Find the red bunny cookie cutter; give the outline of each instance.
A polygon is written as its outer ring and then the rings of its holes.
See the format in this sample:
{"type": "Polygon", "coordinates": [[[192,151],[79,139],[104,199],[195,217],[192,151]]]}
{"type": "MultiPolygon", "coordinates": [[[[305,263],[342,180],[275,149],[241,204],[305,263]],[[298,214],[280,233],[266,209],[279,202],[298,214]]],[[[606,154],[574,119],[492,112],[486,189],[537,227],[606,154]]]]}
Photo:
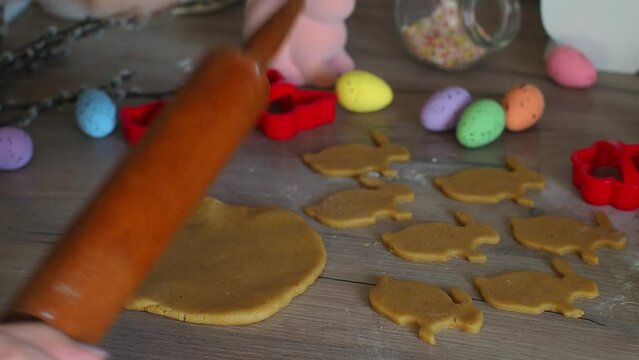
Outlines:
{"type": "MultiPolygon", "coordinates": [[[[287,139],[296,135],[299,131],[311,129],[321,125],[333,122],[335,118],[336,106],[336,95],[328,91],[298,89],[295,85],[285,82],[281,74],[274,70],[269,70],[267,74],[271,84],[270,97],[271,107],[262,116],[259,125],[268,138],[279,140],[287,139]]],[[[125,137],[128,143],[132,145],[139,142],[152,122],[154,117],[165,105],[165,101],[156,101],[137,106],[129,106],[120,108],[119,115],[125,137]]]]}
{"type": "Polygon", "coordinates": [[[156,101],[137,106],[130,106],[121,108],[119,112],[119,116],[124,135],[128,143],[132,145],[137,144],[143,137],[154,118],[165,105],[165,101],[156,101]]]}
{"type": "Polygon", "coordinates": [[[588,148],[580,149],[572,153],[571,158],[573,166],[573,183],[580,189],[582,198],[587,202],[594,205],[603,205],[610,204],[621,210],[633,210],[639,208],[639,144],[627,145],[618,141],[598,141],[588,148]],[[603,178],[594,176],[594,171],[600,167],[615,167],[619,172],[621,179],[610,177],[603,178]]]}
{"type": "Polygon", "coordinates": [[[269,70],[267,74],[271,85],[270,99],[271,103],[269,110],[261,116],[260,126],[264,133],[270,138],[278,140],[288,139],[296,135],[299,131],[311,129],[334,121],[336,109],[336,95],[328,91],[299,89],[291,83],[285,82],[281,74],[274,70],[269,70]]]}

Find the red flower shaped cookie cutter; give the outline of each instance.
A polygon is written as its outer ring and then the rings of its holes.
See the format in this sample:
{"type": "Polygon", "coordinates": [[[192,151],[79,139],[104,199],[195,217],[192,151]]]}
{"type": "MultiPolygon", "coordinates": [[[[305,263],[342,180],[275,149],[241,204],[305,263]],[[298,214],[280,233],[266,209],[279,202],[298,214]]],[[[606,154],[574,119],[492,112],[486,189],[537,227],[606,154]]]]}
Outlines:
{"type": "MultiPolygon", "coordinates": [[[[270,95],[271,106],[261,117],[259,125],[267,137],[278,140],[284,140],[295,136],[299,131],[311,129],[334,121],[336,110],[336,95],[328,91],[299,89],[294,85],[285,81],[281,74],[274,70],[269,70],[267,74],[271,84],[270,95]]],[[[139,142],[152,122],[155,116],[165,106],[165,101],[155,101],[143,105],[122,107],[119,112],[119,116],[127,143],[133,145],[139,142]]]]}
{"type": "Polygon", "coordinates": [[[572,153],[571,158],[573,166],[573,183],[580,189],[582,198],[587,202],[594,205],[603,205],[610,204],[621,210],[633,210],[639,208],[639,144],[627,145],[618,141],[598,141],[588,148],[580,149],[572,153]],[[594,176],[594,171],[600,167],[609,167],[616,168],[619,172],[621,179],[610,177],[603,178],[594,176]]]}
{"type": "Polygon", "coordinates": [[[277,140],[284,140],[295,136],[299,131],[311,129],[334,121],[336,110],[336,96],[333,92],[318,90],[303,90],[290,83],[286,82],[280,73],[274,70],[269,70],[267,74],[271,85],[270,99],[271,107],[262,115],[260,126],[267,137],[277,140]]]}

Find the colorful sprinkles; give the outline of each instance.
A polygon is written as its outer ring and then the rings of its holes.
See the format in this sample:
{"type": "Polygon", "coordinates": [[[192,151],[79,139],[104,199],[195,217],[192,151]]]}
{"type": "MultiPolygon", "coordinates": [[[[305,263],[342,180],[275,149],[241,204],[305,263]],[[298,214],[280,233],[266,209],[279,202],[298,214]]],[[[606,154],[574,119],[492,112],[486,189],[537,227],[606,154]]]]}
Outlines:
{"type": "Polygon", "coordinates": [[[424,17],[410,25],[405,25],[402,29],[402,33],[411,52],[420,59],[425,60],[444,68],[461,68],[479,59],[486,53],[486,49],[476,45],[466,33],[461,20],[457,2],[453,0],[441,0],[439,5],[430,16],[424,17]]]}

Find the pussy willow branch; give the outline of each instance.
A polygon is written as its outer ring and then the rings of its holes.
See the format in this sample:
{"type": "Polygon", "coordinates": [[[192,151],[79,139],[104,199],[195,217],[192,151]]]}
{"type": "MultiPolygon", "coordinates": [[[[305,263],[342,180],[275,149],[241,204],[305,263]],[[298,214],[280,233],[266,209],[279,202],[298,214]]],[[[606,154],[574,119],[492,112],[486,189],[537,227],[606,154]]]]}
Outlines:
{"type": "MultiPolygon", "coordinates": [[[[0,104],[0,111],[4,113],[9,112],[17,112],[17,115],[8,119],[0,120],[0,126],[13,125],[24,127],[29,126],[38,115],[47,110],[54,108],[58,109],[65,105],[75,103],[78,97],[87,87],[83,86],[71,92],[66,91],[62,91],[57,95],[33,101],[18,102],[10,100],[0,104]]],[[[123,70],[109,81],[109,82],[96,87],[105,91],[115,102],[120,102],[128,98],[144,98],[161,99],[173,94],[174,90],[159,92],[145,92],[136,87],[126,88],[123,86],[133,78],[135,74],[128,70],[123,70]]]]}
{"type": "MultiPolygon", "coordinates": [[[[54,26],[49,27],[45,34],[12,51],[6,51],[0,54],[0,85],[7,82],[14,75],[26,72],[33,72],[48,61],[68,54],[73,42],[98,34],[111,28],[139,29],[146,24],[147,17],[121,15],[102,19],[86,19],[61,30],[54,26]]],[[[82,87],[72,92],[62,91],[57,95],[48,97],[33,101],[18,102],[10,100],[0,103],[0,113],[17,112],[17,116],[7,119],[0,120],[0,126],[14,124],[26,127],[41,113],[46,110],[74,103],[79,95],[87,87],[82,87]]],[[[124,70],[108,82],[97,87],[104,90],[118,103],[127,98],[143,98],[160,99],[172,95],[175,90],[152,92],[145,92],[135,87],[125,89],[122,85],[133,77],[135,73],[124,70]]],[[[172,16],[192,15],[219,11],[240,3],[240,0],[180,0],[178,4],[167,10],[168,14],[172,16]]]]}
{"type": "Polygon", "coordinates": [[[54,58],[68,54],[72,42],[94,35],[109,28],[117,27],[132,28],[138,28],[144,25],[144,19],[139,17],[126,16],[101,19],[89,19],[81,21],[64,29],[60,30],[54,26],[49,27],[45,34],[30,42],[12,51],[6,51],[0,55],[0,83],[4,83],[13,75],[19,72],[31,72],[35,70],[44,63],[54,58]]]}
{"type": "MultiPolygon", "coordinates": [[[[32,72],[49,60],[68,54],[70,50],[70,45],[74,42],[99,33],[111,28],[139,29],[146,24],[149,17],[129,15],[120,15],[112,17],[99,19],[87,19],[60,30],[54,26],[49,27],[44,35],[12,51],[5,51],[0,56],[0,84],[5,82],[13,75],[20,72],[32,72]]],[[[168,14],[175,16],[199,14],[220,11],[239,3],[239,0],[184,0],[167,10],[168,14]]]]}

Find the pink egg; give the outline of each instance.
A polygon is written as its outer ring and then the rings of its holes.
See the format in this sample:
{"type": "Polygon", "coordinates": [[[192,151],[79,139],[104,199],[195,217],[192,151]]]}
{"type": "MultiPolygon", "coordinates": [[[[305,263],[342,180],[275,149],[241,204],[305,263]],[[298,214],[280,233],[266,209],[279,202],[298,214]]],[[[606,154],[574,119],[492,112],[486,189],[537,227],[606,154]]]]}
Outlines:
{"type": "Polygon", "coordinates": [[[583,89],[591,86],[597,81],[597,73],[595,67],[585,55],[576,49],[568,46],[560,46],[553,49],[546,60],[546,66],[549,76],[557,83],[565,87],[577,89],[583,89]]]}

